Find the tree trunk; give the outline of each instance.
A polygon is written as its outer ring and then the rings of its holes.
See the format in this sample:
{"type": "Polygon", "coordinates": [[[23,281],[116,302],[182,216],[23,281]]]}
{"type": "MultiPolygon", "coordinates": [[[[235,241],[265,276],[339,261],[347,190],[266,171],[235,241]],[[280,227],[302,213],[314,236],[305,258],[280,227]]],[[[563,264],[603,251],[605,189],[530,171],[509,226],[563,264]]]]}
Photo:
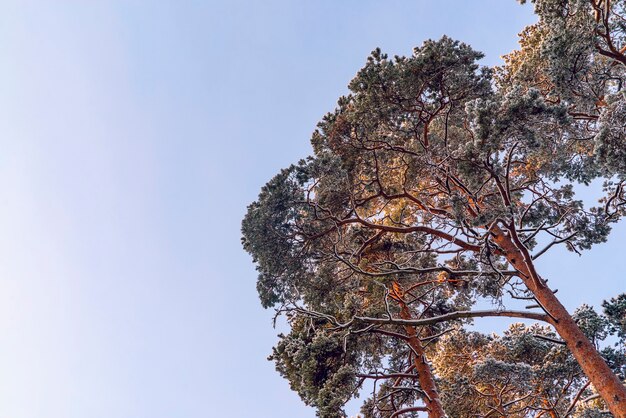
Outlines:
{"type": "Polygon", "coordinates": [[[609,410],[616,418],[626,418],[626,387],[611,370],[594,346],[584,334],[559,300],[536,272],[533,262],[525,247],[520,243],[514,231],[507,234],[500,230],[496,230],[494,234],[494,241],[503,251],[506,258],[521,274],[521,278],[551,319],[552,324],[565,343],[596,390],[606,403],[609,410]]]}
{"type": "MultiPolygon", "coordinates": [[[[415,358],[414,364],[418,375],[418,380],[421,388],[425,393],[424,401],[428,409],[428,418],[447,418],[439,397],[438,392],[432,371],[427,361],[422,344],[417,334],[415,327],[411,326],[403,326],[409,338],[408,343],[414,352],[415,358]]],[[[414,319],[411,314],[406,304],[403,300],[397,300],[401,308],[399,316],[403,319],[414,319]]]]}

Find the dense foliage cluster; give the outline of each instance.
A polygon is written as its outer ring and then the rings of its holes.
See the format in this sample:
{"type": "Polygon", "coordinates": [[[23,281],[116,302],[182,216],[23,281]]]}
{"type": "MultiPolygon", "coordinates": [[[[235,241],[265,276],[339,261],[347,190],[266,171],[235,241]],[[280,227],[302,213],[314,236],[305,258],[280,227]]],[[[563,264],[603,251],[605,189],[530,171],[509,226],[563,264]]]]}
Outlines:
{"type": "Polygon", "coordinates": [[[243,247],[252,255],[259,272],[257,286],[263,307],[273,307],[287,318],[291,331],[281,337],[270,358],[305,403],[316,407],[319,417],[344,417],[343,404],[369,386],[373,390],[362,406],[363,417],[409,417],[427,413],[429,417],[540,417],[593,417],[608,413],[626,418],[625,358],[626,328],[626,294],[604,302],[601,315],[586,305],[570,315],[533,262],[558,244],[578,253],[606,240],[613,224],[626,213],[626,100],[623,84],[626,79],[626,2],[602,0],[535,0],[539,22],[521,32],[521,49],[507,56],[503,67],[492,69],[478,65],[482,54],[451,38],[427,41],[409,57],[392,57],[376,49],[349,85],[351,93],[339,99],[337,108],[323,118],[312,137],[313,155],[282,171],[265,186],[243,220],[243,247]],[[479,334],[464,327],[471,319],[490,316],[518,318],[540,322],[534,325],[513,324],[502,336],[479,334]],[[574,195],[576,182],[587,183],[599,177],[606,181],[597,206],[588,208],[574,195]],[[478,311],[473,306],[485,298],[498,308],[478,311]],[[527,309],[510,309],[524,302],[527,309]]]}

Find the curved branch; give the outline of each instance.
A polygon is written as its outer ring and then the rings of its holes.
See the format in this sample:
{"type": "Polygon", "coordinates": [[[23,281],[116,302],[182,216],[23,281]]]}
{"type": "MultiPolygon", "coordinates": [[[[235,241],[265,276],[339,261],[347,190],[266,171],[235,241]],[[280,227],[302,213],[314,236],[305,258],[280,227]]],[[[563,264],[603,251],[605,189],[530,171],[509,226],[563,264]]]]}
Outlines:
{"type": "Polygon", "coordinates": [[[360,218],[350,218],[338,221],[337,222],[337,226],[357,223],[372,229],[382,231],[394,233],[408,233],[421,232],[442,239],[458,246],[459,247],[470,251],[479,252],[483,248],[479,245],[471,244],[452,235],[430,227],[422,226],[416,226],[398,227],[386,225],[381,225],[369,222],[360,218]]]}
{"type": "Polygon", "coordinates": [[[546,322],[552,324],[551,320],[548,315],[538,313],[509,310],[478,310],[476,311],[459,311],[433,317],[420,319],[381,318],[365,317],[356,316],[354,319],[360,321],[373,324],[388,324],[410,326],[420,326],[431,325],[446,321],[471,318],[484,317],[507,317],[536,320],[546,322]]]}
{"type": "Polygon", "coordinates": [[[394,418],[399,416],[402,414],[412,412],[425,412],[429,411],[429,409],[425,407],[407,407],[409,408],[404,408],[397,411],[393,413],[390,417],[390,418],[394,418]]]}

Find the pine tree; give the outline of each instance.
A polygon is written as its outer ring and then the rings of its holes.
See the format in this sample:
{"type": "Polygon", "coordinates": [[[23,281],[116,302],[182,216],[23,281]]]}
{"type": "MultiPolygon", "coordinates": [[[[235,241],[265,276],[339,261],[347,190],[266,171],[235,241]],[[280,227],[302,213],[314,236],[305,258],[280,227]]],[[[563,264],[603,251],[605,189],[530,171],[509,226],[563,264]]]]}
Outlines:
{"type": "MultiPolygon", "coordinates": [[[[311,138],[315,155],[282,171],[265,186],[243,221],[244,248],[251,253],[259,271],[258,289],[262,304],[287,315],[292,332],[282,337],[271,358],[306,403],[317,407],[320,417],[341,417],[343,404],[368,380],[376,382],[377,389],[362,410],[367,417],[417,416],[418,411],[428,411],[429,417],[456,416],[454,397],[461,383],[449,380],[438,365],[453,334],[459,340],[475,338],[459,328],[465,320],[487,316],[526,318],[544,322],[556,331],[553,339],[543,327],[539,334],[560,342],[562,368],[581,372],[560,383],[583,394],[589,381],[615,417],[626,417],[626,389],[615,371],[619,353],[603,356],[574,316],[569,314],[535,266],[535,260],[558,244],[578,253],[606,240],[612,225],[624,214],[624,99],[622,88],[623,66],[618,57],[605,55],[609,44],[596,43],[597,9],[583,1],[535,1],[541,22],[523,32],[522,49],[508,56],[505,67],[497,69],[495,89],[492,70],[476,64],[482,56],[467,45],[445,37],[416,48],[412,57],[389,57],[376,49],[350,84],[351,94],[339,99],[337,109],[325,116],[311,138]],[[606,196],[598,207],[586,208],[575,198],[574,184],[604,176],[606,196]],[[573,50],[560,42],[559,33],[582,44],[580,64],[571,65],[573,50]],[[487,298],[503,308],[488,311],[471,310],[476,298],[487,298]],[[504,308],[513,299],[530,300],[535,308],[519,311],[504,308]]],[[[513,384],[505,397],[484,396],[484,408],[507,404],[552,376],[550,367],[536,371],[533,364],[517,365],[515,356],[485,354],[480,367],[474,365],[466,374],[483,386],[494,376],[506,376],[513,384]]],[[[479,336],[476,343],[488,353],[503,345],[502,354],[512,350],[535,329],[515,328],[496,342],[479,336]]],[[[508,405],[525,411],[540,402],[555,403],[554,414],[568,412],[563,400],[537,390],[535,395],[508,405]]],[[[533,340],[543,359],[550,355],[549,342],[533,340]]],[[[616,318],[624,312],[619,302],[611,302],[607,317],[616,318]]]]}

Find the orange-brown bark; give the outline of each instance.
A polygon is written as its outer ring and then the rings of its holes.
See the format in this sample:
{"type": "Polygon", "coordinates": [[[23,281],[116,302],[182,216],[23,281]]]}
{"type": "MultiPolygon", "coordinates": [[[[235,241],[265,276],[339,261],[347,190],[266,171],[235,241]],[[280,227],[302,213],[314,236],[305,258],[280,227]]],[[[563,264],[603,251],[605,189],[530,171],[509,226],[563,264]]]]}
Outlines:
{"type": "MultiPolygon", "coordinates": [[[[428,409],[428,418],[445,418],[446,415],[440,400],[437,388],[431,368],[426,359],[424,349],[414,326],[404,326],[405,331],[409,337],[407,341],[414,353],[415,358],[414,363],[418,376],[420,387],[425,393],[424,401],[428,409]]],[[[403,300],[398,294],[400,290],[398,285],[394,283],[395,300],[400,304],[400,317],[405,320],[414,319],[411,314],[409,308],[403,300]]]]}
{"type": "Polygon", "coordinates": [[[514,231],[507,233],[497,228],[494,233],[494,240],[502,250],[509,263],[521,273],[521,278],[551,319],[552,324],[567,346],[598,393],[606,403],[609,410],[616,418],[626,418],[626,387],[612,371],[593,345],[580,329],[569,313],[550,289],[537,274],[532,260],[526,250],[516,239],[514,231]]]}

